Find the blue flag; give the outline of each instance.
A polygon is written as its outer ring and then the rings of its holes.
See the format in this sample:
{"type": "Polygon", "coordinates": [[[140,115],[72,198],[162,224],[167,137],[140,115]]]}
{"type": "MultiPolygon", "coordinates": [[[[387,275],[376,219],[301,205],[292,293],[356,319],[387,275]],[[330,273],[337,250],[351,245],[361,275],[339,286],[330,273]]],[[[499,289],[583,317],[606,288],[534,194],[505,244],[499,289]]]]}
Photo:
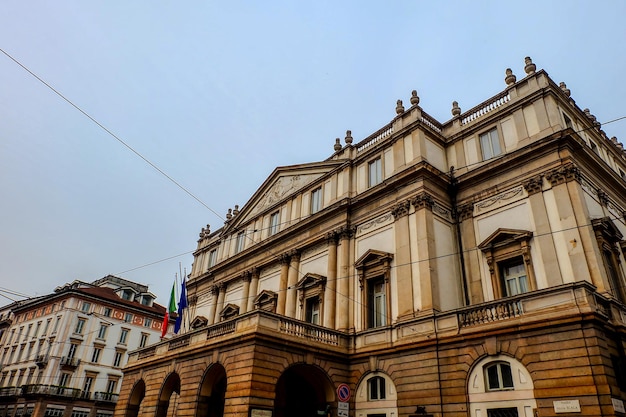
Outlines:
{"type": "Polygon", "coordinates": [[[180,299],[178,305],[178,315],[175,322],[174,333],[178,333],[180,330],[182,324],[183,316],[184,309],[187,308],[186,286],[185,278],[183,278],[181,291],[180,295],[180,299]]]}

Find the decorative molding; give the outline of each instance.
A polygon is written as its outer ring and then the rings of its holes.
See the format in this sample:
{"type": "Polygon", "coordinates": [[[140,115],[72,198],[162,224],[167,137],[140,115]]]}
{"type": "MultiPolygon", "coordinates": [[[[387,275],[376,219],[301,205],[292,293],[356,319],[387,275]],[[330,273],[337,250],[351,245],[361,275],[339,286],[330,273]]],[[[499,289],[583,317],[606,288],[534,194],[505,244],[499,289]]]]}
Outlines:
{"type": "Polygon", "coordinates": [[[459,221],[462,221],[470,219],[473,217],[474,208],[474,204],[472,203],[468,203],[458,206],[457,210],[459,221]]]}
{"type": "Polygon", "coordinates": [[[524,186],[519,186],[501,193],[482,201],[475,204],[475,208],[477,213],[484,211],[489,208],[499,203],[506,201],[523,197],[524,193],[524,186]]]}
{"type": "Polygon", "coordinates": [[[433,213],[449,221],[452,221],[452,211],[449,209],[441,205],[436,202],[434,202],[432,208],[433,213]]]}
{"type": "Polygon", "coordinates": [[[363,233],[367,230],[387,222],[393,218],[394,216],[392,212],[389,212],[357,227],[356,234],[358,235],[363,233]]]}

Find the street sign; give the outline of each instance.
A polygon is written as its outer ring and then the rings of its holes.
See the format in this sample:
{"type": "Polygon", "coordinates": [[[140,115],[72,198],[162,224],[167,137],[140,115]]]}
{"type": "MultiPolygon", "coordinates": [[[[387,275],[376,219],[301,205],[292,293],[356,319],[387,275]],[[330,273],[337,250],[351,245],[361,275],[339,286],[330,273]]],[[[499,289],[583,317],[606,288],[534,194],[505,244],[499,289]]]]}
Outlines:
{"type": "Polygon", "coordinates": [[[346,384],[340,384],[337,389],[337,395],[340,402],[348,402],[350,398],[351,394],[350,391],[350,387],[346,384]]]}
{"type": "Polygon", "coordinates": [[[345,402],[338,402],[337,412],[337,416],[340,417],[348,417],[349,415],[349,403],[345,402]]]}

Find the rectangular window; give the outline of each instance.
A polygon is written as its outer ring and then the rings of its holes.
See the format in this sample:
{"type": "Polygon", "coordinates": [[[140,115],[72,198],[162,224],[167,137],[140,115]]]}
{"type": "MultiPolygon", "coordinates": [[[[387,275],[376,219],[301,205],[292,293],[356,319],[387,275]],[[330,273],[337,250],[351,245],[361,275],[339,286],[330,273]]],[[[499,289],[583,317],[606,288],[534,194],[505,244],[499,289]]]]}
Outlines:
{"type": "Polygon", "coordinates": [[[42,333],[43,336],[47,335],[48,330],[52,319],[50,317],[49,320],[48,318],[44,327],[44,329],[42,333]]]}
{"type": "Polygon", "coordinates": [[[118,380],[109,379],[111,380],[108,380],[106,392],[109,393],[114,393],[116,389],[117,381],[118,380]]]}
{"type": "Polygon", "coordinates": [[[142,333],[140,339],[139,347],[142,348],[146,346],[149,338],[149,334],[145,333],[142,333]]]}
{"type": "Polygon", "coordinates": [[[320,303],[318,297],[314,297],[306,299],[306,316],[305,318],[307,322],[314,324],[320,324],[320,303]]]}
{"type": "Polygon", "coordinates": [[[381,158],[378,158],[368,163],[369,183],[370,187],[374,186],[382,182],[382,165],[381,158]]]}
{"type": "Polygon", "coordinates": [[[95,347],[93,351],[92,357],[91,360],[92,363],[98,363],[100,355],[102,351],[102,349],[97,347],[95,347]]]}
{"type": "Polygon", "coordinates": [[[87,417],[89,416],[89,412],[88,411],[78,410],[73,410],[71,416],[69,417],[87,417]]]}
{"type": "Polygon", "coordinates": [[[149,328],[151,327],[152,323],[152,319],[150,318],[145,318],[144,321],[143,326],[149,328]]]}
{"type": "Polygon", "coordinates": [[[60,377],[58,385],[62,387],[65,387],[69,385],[70,378],[70,374],[68,373],[62,373],[60,377]]]}
{"type": "Polygon", "coordinates": [[[77,348],[78,348],[78,344],[72,343],[69,348],[67,358],[69,359],[73,359],[76,354],[77,348]]]}
{"type": "Polygon", "coordinates": [[[93,383],[94,378],[90,376],[86,376],[84,381],[83,390],[86,393],[90,393],[93,383]]]}
{"type": "Polygon", "coordinates": [[[60,324],[62,317],[63,316],[58,316],[57,315],[55,324],[54,326],[53,333],[56,333],[60,324]]]}
{"type": "Polygon", "coordinates": [[[120,335],[119,343],[122,344],[126,344],[127,337],[128,337],[129,330],[127,329],[122,329],[120,335]]]}
{"type": "Polygon", "coordinates": [[[571,119],[564,113],[562,113],[564,120],[566,128],[573,128],[573,125],[571,119]]]}
{"type": "Polygon", "coordinates": [[[494,128],[487,132],[482,134],[479,136],[481,149],[482,150],[483,160],[487,160],[497,156],[502,153],[499,139],[498,135],[497,128],[494,128]]]}
{"type": "Polygon", "coordinates": [[[280,220],[279,212],[276,212],[271,214],[270,219],[270,224],[269,235],[271,236],[279,232],[280,220]]]}
{"type": "Polygon", "coordinates": [[[103,315],[106,317],[111,317],[112,313],[112,309],[108,307],[105,307],[103,311],[103,315]]]}
{"type": "Polygon", "coordinates": [[[84,327],[86,320],[84,319],[78,319],[78,321],[75,328],[74,333],[78,334],[82,334],[84,329],[84,327]]]}
{"type": "Polygon", "coordinates": [[[108,327],[108,325],[104,324],[100,324],[99,332],[98,333],[97,338],[100,339],[105,339],[108,327]]]}
{"type": "Polygon", "coordinates": [[[236,240],[235,253],[237,253],[241,252],[244,248],[245,231],[242,231],[237,234],[236,240]]]}
{"type": "Polygon", "coordinates": [[[515,260],[502,266],[502,275],[506,292],[506,296],[513,296],[524,293],[529,291],[528,280],[524,263],[522,258],[516,258],[515,260]]]}
{"type": "Polygon", "coordinates": [[[322,206],[322,191],[321,187],[312,191],[311,196],[311,214],[313,214],[321,210],[322,206]]]}
{"type": "Polygon", "coordinates": [[[368,399],[371,401],[382,400],[386,399],[385,379],[379,376],[375,376],[368,380],[368,399]]]}
{"type": "Polygon", "coordinates": [[[82,306],[81,311],[86,313],[90,312],[91,308],[91,303],[87,302],[83,302],[82,306]]]}
{"type": "Polygon", "coordinates": [[[368,327],[373,328],[387,325],[386,324],[386,295],[384,278],[380,277],[381,278],[372,279],[368,281],[368,327]]]}
{"type": "Polygon", "coordinates": [[[590,142],[589,140],[590,146],[593,152],[599,155],[599,152],[598,147],[595,142],[594,142],[590,140],[590,142]]]}
{"type": "Polygon", "coordinates": [[[217,260],[217,249],[214,249],[209,252],[208,266],[209,268],[215,265],[217,260]]]}
{"type": "Polygon", "coordinates": [[[128,323],[132,322],[133,315],[130,313],[125,313],[125,317],[124,320],[127,324],[128,323]]]}
{"type": "Polygon", "coordinates": [[[44,416],[45,417],[62,417],[65,411],[65,408],[55,408],[48,406],[45,411],[44,416]]]}
{"type": "Polygon", "coordinates": [[[116,367],[120,367],[121,365],[123,354],[123,352],[117,351],[116,352],[114,357],[113,366],[116,367]]]}

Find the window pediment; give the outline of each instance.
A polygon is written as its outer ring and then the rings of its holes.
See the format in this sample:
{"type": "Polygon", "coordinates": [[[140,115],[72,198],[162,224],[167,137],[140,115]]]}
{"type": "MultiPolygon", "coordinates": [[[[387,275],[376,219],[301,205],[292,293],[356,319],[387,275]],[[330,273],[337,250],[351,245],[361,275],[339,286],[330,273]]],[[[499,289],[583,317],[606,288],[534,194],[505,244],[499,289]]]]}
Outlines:
{"type": "Polygon", "coordinates": [[[480,244],[478,246],[481,251],[485,252],[496,248],[521,242],[523,241],[528,242],[532,237],[532,232],[524,230],[515,229],[499,228],[480,244]]]}
{"type": "Polygon", "coordinates": [[[228,303],[224,308],[220,314],[223,320],[224,319],[228,319],[238,315],[239,313],[239,306],[232,304],[228,303]]]}
{"type": "Polygon", "coordinates": [[[322,276],[318,274],[311,273],[307,273],[296,285],[296,289],[301,290],[306,290],[306,289],[325,285],[326,281],[326,277],[322,276]]]}
{"type": "Polygon", "coordinates": [[[264,290],[254,299],[254,305],[256,309],[274,312],[276,308],[277,300],[277,295],[274,291],[264,290]]]}
{"type": "Polygon", "coordinates": [[[393,258],[393,254],[386,252],[370,249],[363,254],[355,263],[355,267],[358,269],[363,269],[378,266],[388,265],[393,258]]]}
{"type": "Polygon", "coordinates": [[[206,317],[202,316],[197,316],[192,320],[191,324],[191,328],[193,329],[197,329],[205,326],[208,324],[208,320],[206,317]]]}

